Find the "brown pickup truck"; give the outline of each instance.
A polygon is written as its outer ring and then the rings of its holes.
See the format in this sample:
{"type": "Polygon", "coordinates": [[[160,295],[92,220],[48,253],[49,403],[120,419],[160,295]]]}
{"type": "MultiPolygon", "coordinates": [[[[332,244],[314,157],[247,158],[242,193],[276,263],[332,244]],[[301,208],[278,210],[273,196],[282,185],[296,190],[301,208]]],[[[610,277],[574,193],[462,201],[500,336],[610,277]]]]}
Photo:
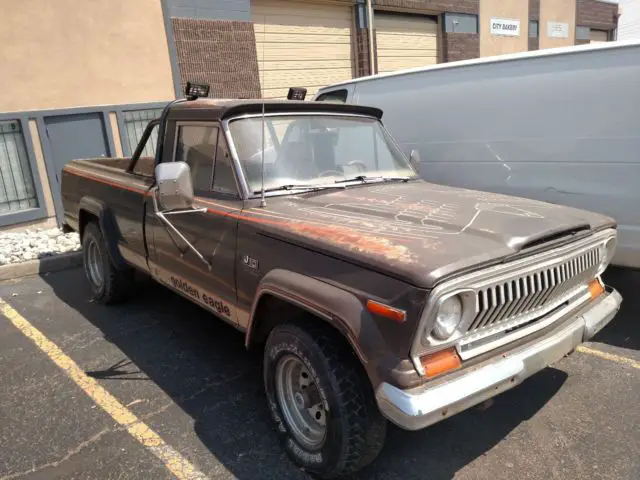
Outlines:
{"type": "Polygon", "coordinates": [[[570,352],[614,318],[622,300],[619,294],[602,283],[601,276],[616,249],[615,221],[597,214],[531,200],[437,185],[422,181],[381,123],[382,112],[374,108],[321,102],[187,99],[169,103],[161,117],[149,124],[132,158],[72,160],[63,170],[62,189],[66,225],[81,234],[86,274],[96,300],[111,304],[130,294],[134,270],[140,270],[236,327],[245,335],[247,348],[264,347],[264,382],[268,404],[287,453],[298,465],[326,479],[354,471],[375,460],[384,442],[387,420],[409,430],[421,429],[501,393],[570,352]],[[155,147],[155,156],[143,156],[155,147]]]}

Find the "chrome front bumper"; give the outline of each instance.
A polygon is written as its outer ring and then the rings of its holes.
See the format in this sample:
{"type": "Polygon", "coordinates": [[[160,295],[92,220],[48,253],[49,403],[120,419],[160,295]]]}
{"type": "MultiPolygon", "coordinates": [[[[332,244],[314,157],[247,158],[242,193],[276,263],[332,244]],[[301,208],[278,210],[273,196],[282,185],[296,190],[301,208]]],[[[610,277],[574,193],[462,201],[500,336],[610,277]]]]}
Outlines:
{"type": "Polygon", "coordinates": [[[623,299],[617,291],[612,290],[563,321],[559,327],[534,342],[521,346],[479,366],[455,372],[451,380],[435,383],[431,382],[409,390],[402,390],[383,382],[376,391],[377,403],[384,416],[397,425],[407,430],[416,430],[429,426],[509,389],[571,352],[581,343],[590,339],[615,316],[623,299]]]}

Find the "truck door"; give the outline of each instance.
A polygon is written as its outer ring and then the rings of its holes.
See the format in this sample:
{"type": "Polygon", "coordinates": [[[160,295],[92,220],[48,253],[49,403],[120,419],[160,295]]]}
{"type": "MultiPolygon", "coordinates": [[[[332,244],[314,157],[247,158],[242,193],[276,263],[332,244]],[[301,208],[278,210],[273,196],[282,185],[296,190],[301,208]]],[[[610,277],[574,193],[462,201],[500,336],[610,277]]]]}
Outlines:
{"type": "Polygon", "coordinates": [[[181,238],[157,217],[149,225],[151,232],[151,244],[149,262],[151,273],[157,280],[208,309],[221,318],[233,324],[237,324],[236,312],[235,265],[237,226],[237,214],[243,207],[226,141],[218,124],[213,122],[176,122],[167,129],[167,143],[176,148],[166,149],[174,155],[169,160],[185,162],[190,166],[195,196],[194,211],[164,216],[185,239],[181,238]],[[173,142],[168,140],[173,134],[173,142]],[[193,249],[184,241],[189,241],[193,249]]]}

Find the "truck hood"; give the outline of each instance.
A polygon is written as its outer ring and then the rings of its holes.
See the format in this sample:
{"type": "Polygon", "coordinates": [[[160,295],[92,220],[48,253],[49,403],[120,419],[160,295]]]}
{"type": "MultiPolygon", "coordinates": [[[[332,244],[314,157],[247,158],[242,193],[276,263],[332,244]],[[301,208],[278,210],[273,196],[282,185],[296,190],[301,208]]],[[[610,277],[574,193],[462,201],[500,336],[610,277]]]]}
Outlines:
{"type": "Polygon", "coordinates": [[[405,183],[382,183],[290,196],[269,198],[266,209],[252,209],[245,212],[259,214],[265,234],[358,263],[401,279],[419,287],[430,288],[444,277],[508,258],[528,248],[537,248],[546,241],[579,231],[596,230],[615,225],[614,221],[606,216],[563,206],[516,197],[444,186],[418,180],[405,183]]]}

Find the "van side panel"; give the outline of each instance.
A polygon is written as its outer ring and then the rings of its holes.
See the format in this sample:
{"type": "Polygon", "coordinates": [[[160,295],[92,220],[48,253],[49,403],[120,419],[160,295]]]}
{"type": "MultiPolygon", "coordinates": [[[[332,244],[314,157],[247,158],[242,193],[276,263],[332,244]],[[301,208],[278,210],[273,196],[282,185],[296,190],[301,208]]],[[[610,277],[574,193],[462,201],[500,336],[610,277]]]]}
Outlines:
{"type": "Polygon", "coordinates": [[[422,162],[421,173],[428,181],[538,199],[607,214],[617,220],[620,231],[618,252],[614,264],[640,268],[640,208],[640,107],[640,44],[613,49],[584,51],[418,72],[359,82],[349,102],[380,107],[384,111],[383,120],[407,154],[413,148],[420,150],[422,162]]]}

